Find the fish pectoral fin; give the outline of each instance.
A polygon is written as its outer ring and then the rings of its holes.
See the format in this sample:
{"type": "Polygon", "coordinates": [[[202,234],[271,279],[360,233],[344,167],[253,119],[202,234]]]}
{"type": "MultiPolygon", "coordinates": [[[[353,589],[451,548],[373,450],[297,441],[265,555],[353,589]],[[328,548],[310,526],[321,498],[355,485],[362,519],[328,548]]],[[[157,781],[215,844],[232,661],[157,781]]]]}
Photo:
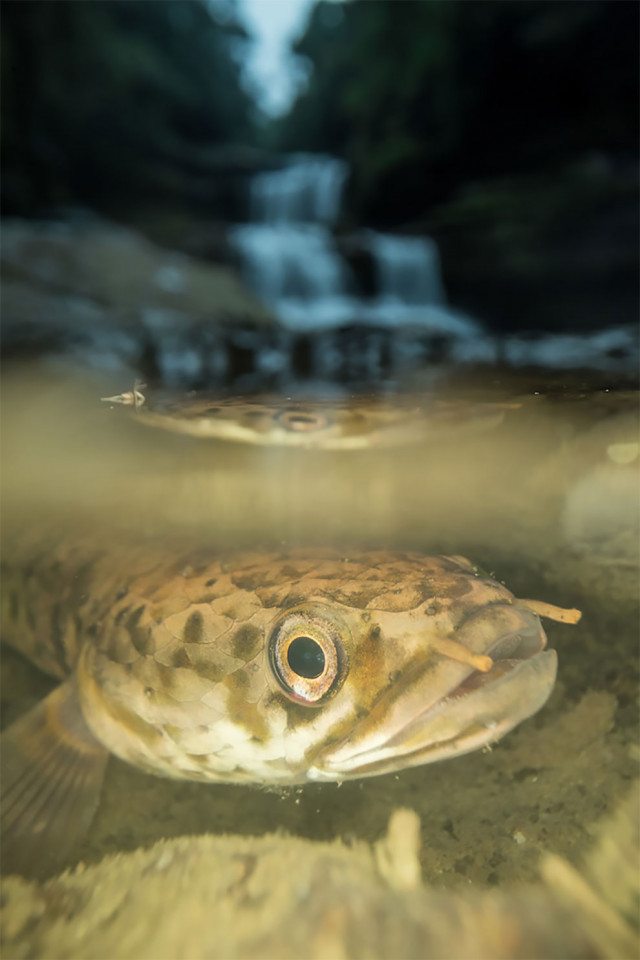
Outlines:
{"type": "Polygon", "coordinates": [[[66,866],[73,848],[86,836],[98,804],[108,753],[92,734],[82,714],[75,678],[71,678],[4,731],[0,739],[0,864],[3,874],[16,873],[28,876],[42,877],[66,866]]]}

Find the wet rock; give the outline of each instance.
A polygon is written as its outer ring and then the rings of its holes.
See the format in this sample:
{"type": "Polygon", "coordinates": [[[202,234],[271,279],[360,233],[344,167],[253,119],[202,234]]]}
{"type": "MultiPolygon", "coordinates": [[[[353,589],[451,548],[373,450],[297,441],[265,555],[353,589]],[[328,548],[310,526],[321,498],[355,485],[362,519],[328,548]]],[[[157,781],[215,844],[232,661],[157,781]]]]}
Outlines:
{"type": "Polygon", "coordinates": [[[111,373],[117,388],[138,376],[149,382],[195,388],[245,376],[260,377],[288,366],[290,354],[289,338],[275,327],[269,315],[245,290],[231,269],[199,262],[183,253],[165,251],[125,228],[88,216],[61,222],[10,221],[4,224],[1,263],[3,282],[3,355],[5,360],[53,357],[71,366],[111,373]]]}
{"type": "Polygon", "coordinates": [[[375,259],[371,250],[370,245],[365,234],[361,233],[352,233],[336,237],[336,245],[339,253],[347,263],[356,284],[358,294],[363,297],[375,297],[379,291],[379,281],[375,259]]]}
{"type": "Polygon", "coordinates": [[[575,334],[603,331],[615,326],[633,326],[637,323],[638,292],[638,180],[635,165],[621,164],[618,168],[606,158],[592,156],[553,174],[479,181],[460,188],[455,196],[431,212],[424,226],[440,247],[445,285],[453,304],[479,318],[494,332],[516,333],[530,331],[575,334]],[[593,161],[605,167],[594,176],[593,161]]]}
{"type": "Polygon", "coordinates": [[[196,261],[188,255],[159,248],[130,230],[85,214],[62,221],[35,222],[16,220],[5,223],[0,264],[3,276],[3,351],[5,360],[53,357],[72,366],[110,373],[115,380],[109,394],[128,388],[136,377],[150,384],[193,390],[218,387],[249,391],[269,389],[289,390],[292,384],[312,379],[362,386],[388,382],[430,364],[440,368],[457,360],[494,360],[495,348],[482,338],[467,338],[469,325],[460,321],[457,329],[449,317],[440,318],[434,307],[427,329],[419,324],[395,329],[382,328],[365,321],[327,330],[308,329],[290,330],[276,322],[248,295],[231,269],[196,261]]]}
{"type": "Polygon", "coordinates": [[[83,222],[36,222],[13,220],[4,223],[1,262],[3,272],[54,291],[85,297],[118,310],[140,311],[144,308],[171,309],[190,315],[210,316],[217,311],[242,313],[257,321],[269,322],[269,316],[243,288],[235,276],[228,269],[204,265],[181,253],[172,253],[155,246],[127,228],[96,219],[83,222]]]}

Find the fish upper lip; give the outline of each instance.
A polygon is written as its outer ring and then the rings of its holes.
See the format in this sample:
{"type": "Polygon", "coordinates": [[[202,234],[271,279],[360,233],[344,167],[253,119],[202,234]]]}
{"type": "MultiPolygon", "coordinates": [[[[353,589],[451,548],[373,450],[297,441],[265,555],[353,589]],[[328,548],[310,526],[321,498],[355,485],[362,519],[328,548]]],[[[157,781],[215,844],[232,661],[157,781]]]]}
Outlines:
{"type": "Polygon", "coordinates": [[[466,678],[452,687],[432,704],[409,721],[408,726],[412,726],[439,709],[448,701],[465,696],[481,687],[488,687],[526,661],[534,659],[542,653],[546,645],[546,637],[537,624],[526,630],[513,630],[497,638],[485,652],[494,662],[490,670],[484,671],[472,669],[466,678]]]}
{"type": "MultiPolygon", "coordinates": [[[[490,646],[486,652],[494,662],[492,667],[486,673],[475,669],[461,682],[444,695],[441,701],[466,694],[480,687],[489,685],[500,677],[514,669],[521,663],[534,658],[544,651],[546,644],[546,639],[541,630],[530,629],[528,630],[512,631],[500,637],[490,646]]],[[[421,716],[426,716],[434,706],[430,706],[421,716]]]]}
{"type": "Polygon", "coordinates": [[[504,660],[522,660],[529,659],[541,651],[546,646],[546,639],[544,634],[537,623],[527,629],[523,629],[511,631],[501,636],[485,652],[496,662],[504,660]]]}

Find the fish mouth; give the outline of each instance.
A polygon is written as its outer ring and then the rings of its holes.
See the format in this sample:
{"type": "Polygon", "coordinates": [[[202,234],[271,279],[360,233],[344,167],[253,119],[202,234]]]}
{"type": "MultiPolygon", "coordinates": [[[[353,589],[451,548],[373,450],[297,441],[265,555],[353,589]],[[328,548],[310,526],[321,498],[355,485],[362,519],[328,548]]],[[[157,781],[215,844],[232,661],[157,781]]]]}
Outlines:
{"type": "Polygon", "coordinates": [[[521,722],[536,713],[545,703],[553,689],[557,670],[557,656],[554,650],[545,650],[546,637],[537,617],[529,615],[523,629],[511,631],[498,637],[485,651],[494,662],[489,670],[467,669],[463,679],[453,682],[434,697],[432,676],[427,672],[411,686],[412,706],[398,723],[392,724],[388,736],[384,735],[386,717],[383,711],[377,717],[375,709],[367,720],[368,729],[360,736],[357,726],[352,736],[330,748],[322,759],[317,758],[314,776],[318,779],[343,779],[372,776],[460,755],[494,743],[521,722]]]}

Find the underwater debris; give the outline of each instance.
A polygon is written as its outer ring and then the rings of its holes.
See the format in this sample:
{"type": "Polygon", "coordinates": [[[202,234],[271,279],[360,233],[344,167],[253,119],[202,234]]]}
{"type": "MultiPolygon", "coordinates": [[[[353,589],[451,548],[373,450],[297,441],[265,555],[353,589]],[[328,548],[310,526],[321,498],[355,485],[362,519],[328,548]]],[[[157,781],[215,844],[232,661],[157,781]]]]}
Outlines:
{"type": "Polygon", "coordinates": [[[5,956],[17,959],[38,956],[71,960],[90,957],[126,960],[157,960],[245,958],[355,958],[359,957],[474,958],[478,960],[514,960],[560,958],[623,960],[638,954],[639,837],[637,816],[640,792],[638,783],[616,812],[601,823],[597,840],[581,871],[550,853],[542,862],[543,882],[518,888],[453,891],[422,886],[416,868],[418,817],[408,809],[394,811],[386,838],[374,848],[366,844],[320,843],[278,835],[251,838],[232,836],[185,837],[158,843],[150,849],[110,856],[94,867],[81,866],[41,885],[10,877],[2,884],[3,902],[0,921],[5,956]]]}

